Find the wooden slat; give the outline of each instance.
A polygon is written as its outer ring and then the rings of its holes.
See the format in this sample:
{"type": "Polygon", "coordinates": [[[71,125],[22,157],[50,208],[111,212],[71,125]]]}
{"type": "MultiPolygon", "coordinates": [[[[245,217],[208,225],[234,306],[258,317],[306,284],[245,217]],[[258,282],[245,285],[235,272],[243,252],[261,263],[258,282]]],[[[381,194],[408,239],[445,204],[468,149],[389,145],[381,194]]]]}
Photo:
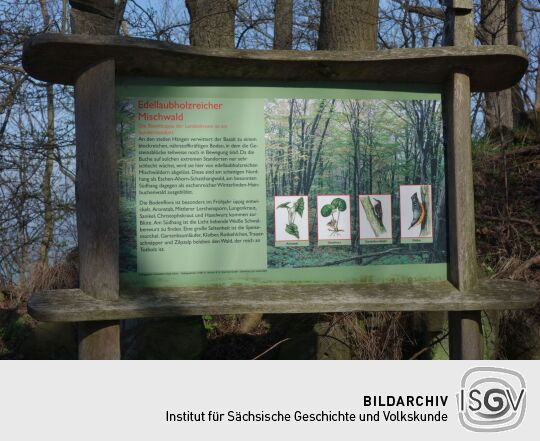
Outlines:
{"type": "Polygon", "coordinates": [[[485,280],[477,287],[465,293],[460,292],[447,282],[391,284],[274,286],[239,286],[139,290],[128,295],[121,295],[117,301],[98,300],[77,289],[49,291],[33,294],[28,304],[29,313],[35,318],[42,321],[84,321],[211,314],[235,314],[256,312],[273,313],[305,313],[359,311],[428,311],[498,309],[521,309],[533,307],[539,298],[540,292],[520,281],[485,280]]]}
{"type": "Polygon", "coordinates": [[[528,63],[526,54],[516,46],[447,47],[431,48],[399,49],[363,52],[357,51],[272,51],[198,48],[151,40],[114,36],[39,34],[26,42],[23,53],[23,66],[30,75],[44,81],[72,85],[81,71],[107,58],[115,59],[118,75],[235,80],[315,81],[444,84],[450,71],[458,69],[467,71],[470,76],[472,91],[495,91],[510,87],[518,82],[526,70],[528,63]]]}

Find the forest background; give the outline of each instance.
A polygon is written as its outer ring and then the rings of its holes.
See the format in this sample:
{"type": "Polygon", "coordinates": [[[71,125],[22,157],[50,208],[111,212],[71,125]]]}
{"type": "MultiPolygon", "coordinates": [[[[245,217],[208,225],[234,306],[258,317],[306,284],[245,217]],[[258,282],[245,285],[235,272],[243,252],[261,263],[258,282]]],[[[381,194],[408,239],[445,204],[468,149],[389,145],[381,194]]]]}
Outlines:
{"type": "MultiPolygon", "coordinates": [[[[203,46],[266,49],[328,50],[430,47],[444,45],[444,6],[439,0],[321,0],[230,1],[226,0],[164,0],[151,2],[147,0],[0,0],[0,358],[67,358],[76,356],[73,349],[75,340],[73,328],[35,323],[25,312],[25,302],[32,291],[45,288],[73,287],[77,285],[76,223],[74,213],[75,191],[73,88],[42,83],[30,78],[20,65],[23,42],[39,32],[71,32],[112,33],[203,46]],[[99,16],[97,29],[85,29],[85,15],[99,16]]],[[[538,74],[540,49],[540,5],[537,0],[475,0],[475,44],[512,44],[522,47],[529,56],[529,67],[520,85],[502,92],[472,95],[471,123],[476,170],[477,228],[479,262],[487,276],[519,278],[534,283],[539,279],[539,145],[540,79],[538,74]]],[[[340,358],[394,358],[445,357],[445,317],[428,314],[350,314],[296,317],[294,323],[281,317],[213,317],[124,324],[125,357],[171,358],[251,358],[272,347],[265,357],[340,358]],[[173,339],[161,339],[162,352],[145,351],[143,344],[165,328],[173,339]],[[189,334],[191,342],[183,343],[180,334],[189,334]],[[340,347],[328,341],[342,340],[340,347]]],[[[537,312],[485,314],[488,357],[537,357],[540,339],[537,312]]],[[[419,149],[419,139],[412,144],[419,149]]]]}
{"type": "Polygon", "coordinates": [[[268,267],[400,264],[446,262],[446,217],[445,174],[441,104],[440,100],[418,99],[399,99],[399,93],[395,93],[393,99],[280,99],[268,100],[265,105],[266,131],[266,176],[268,243],[268,267]],[[400,203],[411,205],[411,200],[400,201],[399,190],[401,184],[431,184],[433,189],[431,217],[435,234],[432,243],[406,245],[401,243],[400,214],[400,203]],[[273,201],[274,195],[308,195],[310,246],[294,249],[274,246],[274,222],[273,201]],[[351,246],[317,247],[317,195],[333,195],[345,194],[350,196],[351,234],[351,246]],[[359,230],[360,194],[391,194],[393,243],[366,245],[360,243],[359,230]]]}

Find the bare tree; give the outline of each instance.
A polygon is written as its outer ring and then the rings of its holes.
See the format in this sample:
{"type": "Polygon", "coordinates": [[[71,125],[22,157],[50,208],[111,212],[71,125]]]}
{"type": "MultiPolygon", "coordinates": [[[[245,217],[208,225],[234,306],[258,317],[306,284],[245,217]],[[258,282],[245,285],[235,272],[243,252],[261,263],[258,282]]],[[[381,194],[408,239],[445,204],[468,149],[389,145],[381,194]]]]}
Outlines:
{"type": "Polygon", "coordinates": [[[537,59],[538,66],[536,77],[535,98],[534,106],[534,110],[536,114],[540,114],[540,51],[539,51],[537,59]]]}
{"type": "MultiPolygon", "coordinates": [[[[54,163],[55,141],[55,116],[54,87],[52,83],[46,84],[47,108],[46,142],[44,146],[45,152],[45,165],[42,182],[43,204],[44,205],[43,214],[44,226],[39,255],[39,259],[42,264],[47,265],[49,260],[49,251],[53,242],[54,223],[53,212],[53,205],[51,183],[54,163]]],[[[50,31],[51,22],[47,5],[45,0],[40,0],[40,6],[43,23],[44,32],[50,31]]],[[[65,29],[65,21],[67,16],[63,14],[61,29],[65,29]]]]}
{"type": "MultiPolygon", "coordinates": [[[[523,29],[521,0],[507,0],[508,30],[508,44],[522,47],[523,41],[523,29]]],[[[523,95],[519,84],[511,88],[512,110],[514,128],[519,125],[525,111],[525,104],[523,95]]]]}
{"type": "Polygon", "coordinates": [[[23,293],[26,278],[34,263],[40,262],[46,265],[62,256],[75,242],[75,234],[73,212],[73,175],[70,162],[73,155],[73,133],[70,114],[72,101],[70,88],[41,83],[29,78],[21,67],[21,51],[23,43],[31,36],[39,32],[65,32],[67,25],[67,0],[56,2],[29,0],[20,3],[16,9],[4,3],[0,10],[0,206],[0,278],[19,281],[23,293]]]}

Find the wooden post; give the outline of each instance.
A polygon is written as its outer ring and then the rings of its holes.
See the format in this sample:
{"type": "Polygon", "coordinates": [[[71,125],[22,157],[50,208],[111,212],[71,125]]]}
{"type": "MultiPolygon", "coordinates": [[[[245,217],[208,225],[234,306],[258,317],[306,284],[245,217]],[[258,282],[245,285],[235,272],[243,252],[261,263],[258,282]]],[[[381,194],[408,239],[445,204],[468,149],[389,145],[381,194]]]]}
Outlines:
{"type": "MultiPolygon", "coordinates": [[[[77,178],[76,182],[78,239],[80,264],[80,287],[83,292],[101,300],[115,300],[119,297],[118,224],[117,156],[115,141],[115,64],[112,59],[95,65],[80,75],[75,84],[75,102],[77,178]]],[[[79,323],[79,359],[120,359],[120,330],[118,321],[79,323]]]]}
{"type": "Polygon", "coordinates": [[[482,359],[483,355],[483,344],[481,318],[481,311],[458,311],[448,313],[449,327],[449,354],[451,360],[473,360],[482,359]]]}
{"type": "MultiPolygon", "coordinates": [[[[445,133],[448,172],[447,179],[449,209],[449,281],[461,291],[468,291],[478,283],[475,238],[475,220],[470,118],[470,79],[466,72],[455,71],[450,74],[445,87],[443,103],[444,107],[445,133]]],[[[450,359],[483,359],[483,344],[481,320],[481,311],[455,311],[448,314],[449,323],[450,359]]],[[[446,45],[459,46],[470,46],[474,44],[473,0],[447,0],[445,39],[446,45]]]]}
{"type": "MultiPolygon", "coordinates": [[[[107,61],[96,65],[80,75],[75,84],[75,106],[77,153],[77,218],[80,265],[80,289],[97,299],[110,300],[117,299],[119,294],[118,239],[118,204],[116,163],[114,98],[115,61],[107,61]]],[[[113,0],[70,0],[72,32],[76,34],[99,35],[116,34],[125,2],[118,3],[113,0]]],[[[118,321],[110,322],[84,322],[79,324],[79,359],[120,359],[120,329],[118,321]]]]}

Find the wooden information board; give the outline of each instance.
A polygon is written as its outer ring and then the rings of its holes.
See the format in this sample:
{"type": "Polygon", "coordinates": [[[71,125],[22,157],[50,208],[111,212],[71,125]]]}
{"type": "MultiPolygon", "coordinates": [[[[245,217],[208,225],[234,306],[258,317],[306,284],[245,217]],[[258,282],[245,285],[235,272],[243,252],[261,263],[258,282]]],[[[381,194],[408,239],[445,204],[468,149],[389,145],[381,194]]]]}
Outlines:
{"type": "Polygon", "coordinates": [[[117,143],[119,167],[121,292],[137,288],[225,285],[248,285],[436,281],[447,280],[447,230],[441,96],[436,87],[398,86],[374,89],[365,84],[322,85],[316,84],[166,81],[155,79],[118,79],[116,86],[117,143]]]}
{"type": "MultiPolygon", "coordinates": [[[[507,89],[517,83],[527,68],[527,56],[516,46],[472,46],[472,32],[452,34],[451,47],[357,52],[244,51],[225,49],[203,49],[127,37],[42,34],[26,43],[22,63],[31,76],[43,81],[75,85],[77,148],[77,205],[80,264],[80,289],[37,293],[29,300],[29,312],[40,321],[84,321],[84,356],[100,358],[119,357],[119,332],[113,320],[209,313],[435,310],[450,311],[452,357],[475,358],[481,353],[479,309],[532,308],[539,294],[523,282],[479,279],[476,260],[470,128],[470,93],[507,89]]],[[[450,25],[472,29],[471,8],[449,8],[450,25]]]]}

